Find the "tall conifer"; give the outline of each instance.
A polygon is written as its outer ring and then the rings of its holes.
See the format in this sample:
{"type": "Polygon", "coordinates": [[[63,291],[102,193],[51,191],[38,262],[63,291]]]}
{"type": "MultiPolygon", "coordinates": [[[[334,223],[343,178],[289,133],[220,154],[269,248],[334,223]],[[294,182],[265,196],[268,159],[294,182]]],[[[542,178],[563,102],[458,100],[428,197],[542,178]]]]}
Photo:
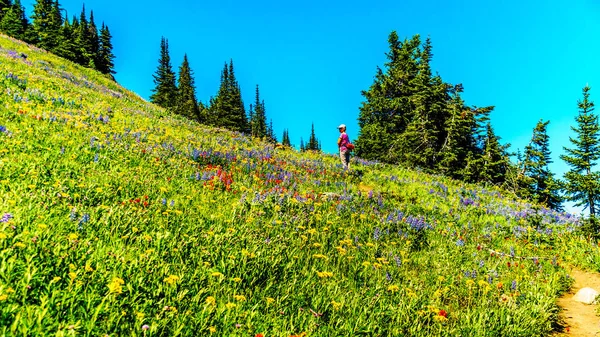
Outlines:
{"type": "Polygon", "coordinates": [[[600,174],[592,170],[600,157],[600,128],[598,122],[598,117],[593,113],[594,109],[594,103],[589,99],[591,87],[587,86],[583,88],[583,100],[578,101],[579,114],[576,118],[577,126],[571,128],[575,134],[575,138],[570,137],[573,148],[564,147],[566,154],[560,157],[566,162],[570,169],[564,176],[566,180],[565,192],[567,200],[575,202],[575,206],[582,206],[589,211],[590,217],[595,217],[598,203],[600,199],[600,174]]]}
{"type": "Polygon", "coordinates": [[[201,118],[196,97],[196,93],[195,82],[193,77],[193,73],[190,67],[187,54],[184,54],[184,58],[179,70],[179,74],[178,91],[176,112],[190,119],[201,122],[201,118]]]}
{"type": "Polygon", "coordinates": [[[150,100],[154,103],[162,107],[170,109],[174,107],[176,103],[177,93],[176,80],[176,76],[172,69],[168,46],[168,40],[162,36],[161,43],[161,48],[158,68],[153,76],[155,87],[152,91],[154,93],[150,96],[150,100]]]}

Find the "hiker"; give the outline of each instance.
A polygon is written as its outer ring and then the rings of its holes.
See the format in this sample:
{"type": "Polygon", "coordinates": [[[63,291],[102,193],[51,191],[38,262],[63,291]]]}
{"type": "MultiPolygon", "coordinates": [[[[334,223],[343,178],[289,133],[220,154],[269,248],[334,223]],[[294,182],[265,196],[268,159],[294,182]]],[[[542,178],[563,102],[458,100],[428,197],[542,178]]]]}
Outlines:
{"type": "Polygon", "coordinates": [[[348,135],[346,133],[346,128],[345,124],[342,124],[338,126],[339,133],[340,131],[340,136],[337,142],[339,149],[340,157],[342,164],[345,168],[349,170],[350,168],[349,164],[350,162],[350,150],[345,146],[349,143],[350,143],[348,135]]]}

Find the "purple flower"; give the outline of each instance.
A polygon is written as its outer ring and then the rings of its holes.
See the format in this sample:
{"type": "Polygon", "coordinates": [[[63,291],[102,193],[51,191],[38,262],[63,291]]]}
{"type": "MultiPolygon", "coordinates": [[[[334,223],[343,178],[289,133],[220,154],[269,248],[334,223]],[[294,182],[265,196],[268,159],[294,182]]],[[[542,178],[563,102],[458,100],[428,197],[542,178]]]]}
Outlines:
{"type": "Polygon", "coordinates": [[[146,324],[142,326],[142,330],[146,331],[147,330],[151,327],[150,326],[146,324]]]}
{"type": "Polygon", "coordinates": [[[386,272],[386,279],[389,283],[390,282],[392,281],[392,277],[390,273],[388,272],[386,272]]]}
{"type": "Polygon", "coordinates": [[[516,290],[517,286],[517,281],[515,280],[513,280],[511,284],[511,290],[514,291],[516,290]]]}
{"type": "Polygon", "coordinates": [[[0,217],[0,223],[5,223],[9,221],[13,218],[13,215],[9,213],[5,213],[2,217],[1,219],[0,217]]]}
{"type": "Polygon", "coordinates": [[[463,247],[465,243],[462,239],[458,239],[456,242],[456,245],[460,247],[463,247]]]}
{"type": "Polygon", "coordinates": [[[4,126],[0,125],[0,133],[7,133],[7,128],[4,126]]]}
{"type": "Polygon", "coordinates": [[[374,239],[375,241],[379,240],[380,236],[381,236],[381,232],[379,228],[375,228],[374,233],[374,239]]]}

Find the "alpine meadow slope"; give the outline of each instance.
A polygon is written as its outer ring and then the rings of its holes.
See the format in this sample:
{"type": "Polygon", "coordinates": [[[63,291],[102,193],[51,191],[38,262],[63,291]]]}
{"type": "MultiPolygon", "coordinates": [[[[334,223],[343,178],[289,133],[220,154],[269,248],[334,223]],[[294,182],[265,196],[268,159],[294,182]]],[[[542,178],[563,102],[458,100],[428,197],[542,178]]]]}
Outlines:
{"type": "Polygon", "coordinates": [[[336,156],[282,149],[231,131],[209,128],[173,115],[119,86],[107,77],[0,34],[0,322],[0,335],[167,336],[512,336],[547,336],[559,326],[557,299],[572,283],[567,267],[574,265],[594,270],[600,269],[600,250],[578,234],[579,219],[524,203],[491,186],[485,188],[394,166],[356,160],[351,165],[363,175],[345,173],[336,156]]]}

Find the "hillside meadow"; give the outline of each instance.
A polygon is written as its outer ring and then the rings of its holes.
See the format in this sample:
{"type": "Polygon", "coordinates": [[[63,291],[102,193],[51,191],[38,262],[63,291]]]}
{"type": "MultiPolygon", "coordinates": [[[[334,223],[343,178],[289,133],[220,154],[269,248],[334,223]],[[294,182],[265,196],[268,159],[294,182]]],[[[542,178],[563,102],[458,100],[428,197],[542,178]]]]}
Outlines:
{"type": "Polygon", "coordinates": [[[0,335],[14,336],[400,336],[546,336],[559,327],[557,299],[572,283],[568,267],[600,270],[600,249],[579,235],[580,218],[561,214],[520,201],[495,187],[470,185],[413,170],[353,159],[351,173],[343,170],[336,156],[285,149],[230,131],[205,127],[167,113],[100,74],[0,34],[0,335]]]}

